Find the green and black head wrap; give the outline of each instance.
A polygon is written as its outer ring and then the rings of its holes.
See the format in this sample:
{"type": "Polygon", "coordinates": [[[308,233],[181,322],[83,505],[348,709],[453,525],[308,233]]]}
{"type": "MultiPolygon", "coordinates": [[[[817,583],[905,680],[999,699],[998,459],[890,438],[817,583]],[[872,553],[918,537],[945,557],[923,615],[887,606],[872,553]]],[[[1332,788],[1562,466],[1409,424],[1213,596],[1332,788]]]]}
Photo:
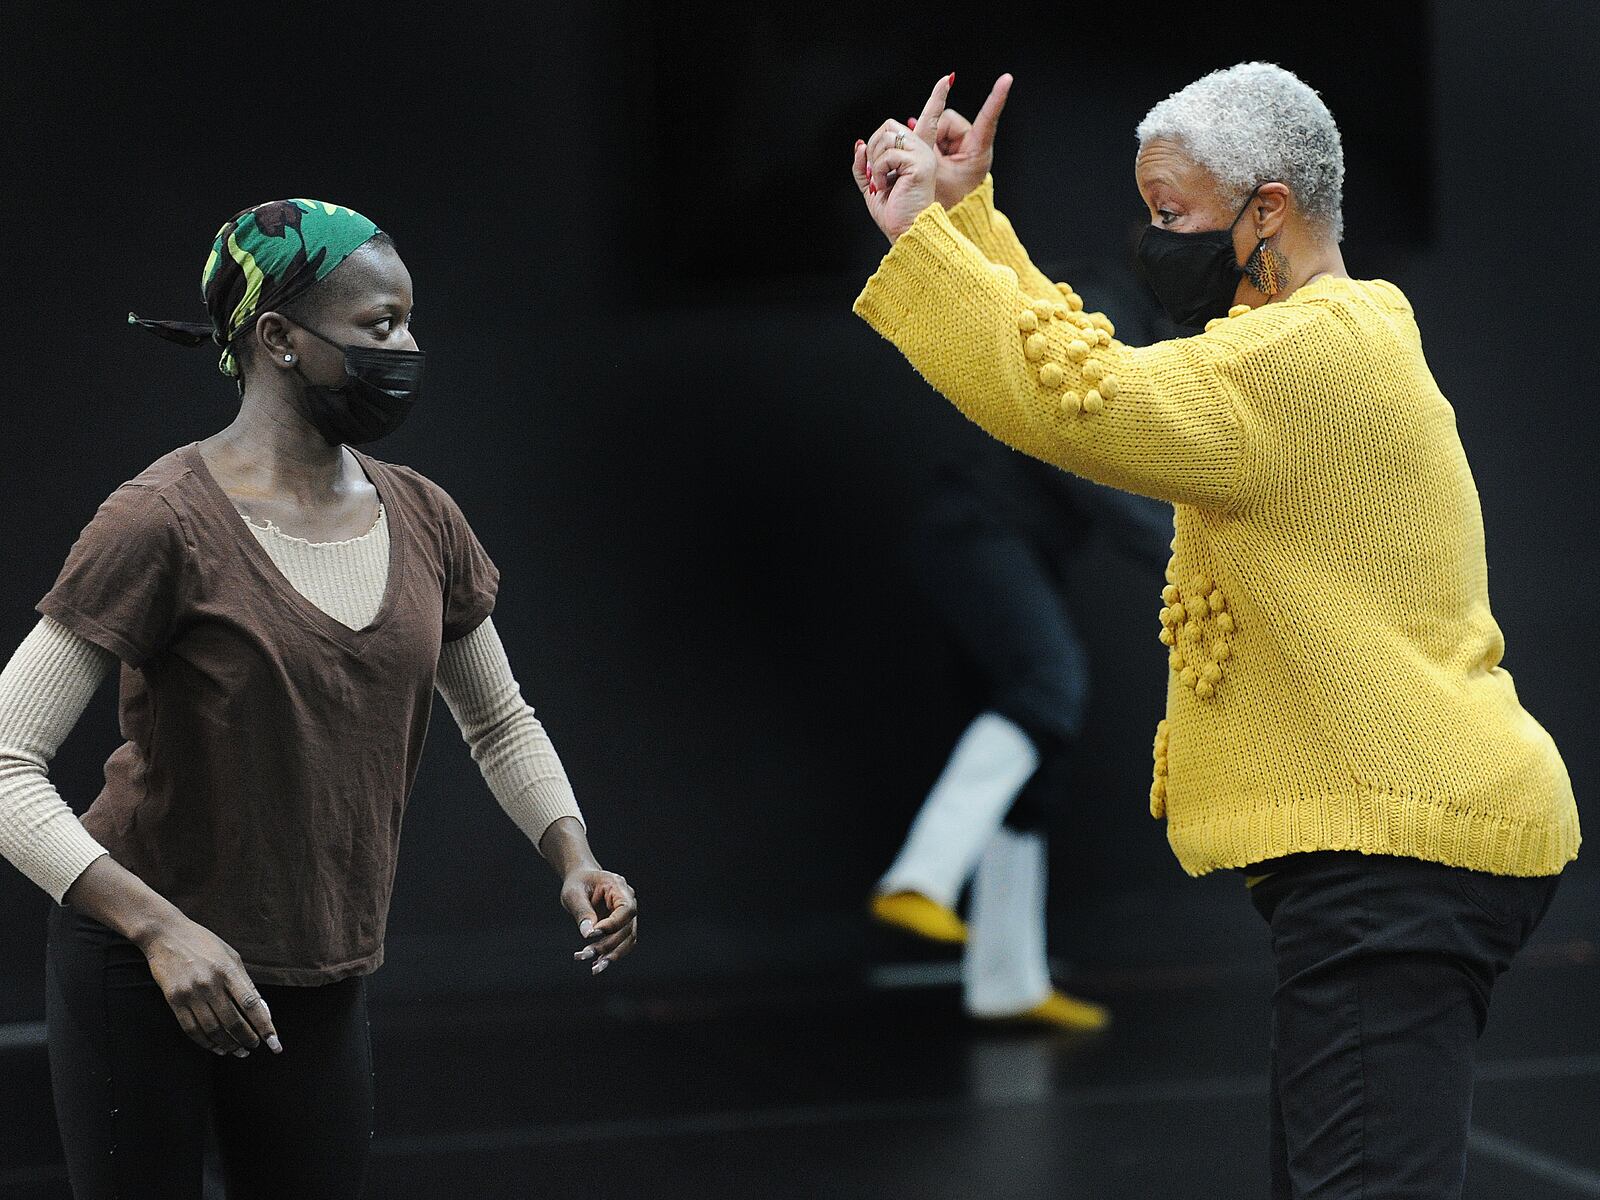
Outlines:
{"type": "Polygon", "coordinates": [[[241,370],[231,345],[236,337],[252,328],[258,313],[281,308],[317,283],[380,230],[371,220],[347,207],[308,199],[269,201],[241,211],[219,229],[202,275],[202,289],[210,323],[149,320],[130,312],[127,320],[181,345],[198,346],[209,340],[223,348],[218,368],[227,376],[238,378],[241,370]]]}

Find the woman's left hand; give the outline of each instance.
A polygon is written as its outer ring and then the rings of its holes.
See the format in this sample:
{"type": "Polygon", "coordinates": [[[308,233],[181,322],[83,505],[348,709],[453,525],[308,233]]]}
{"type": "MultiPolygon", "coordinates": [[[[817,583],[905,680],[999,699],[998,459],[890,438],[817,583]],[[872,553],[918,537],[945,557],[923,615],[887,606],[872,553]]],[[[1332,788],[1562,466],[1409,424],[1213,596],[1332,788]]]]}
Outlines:
{"type": "Polygon", "coordinates": [[[578,923],[580,933],[590,944],[573,954],[579,962],[591,961],[591,974],[599,974],[610,964],[632,950],[637,941],[638,925],[638,909],[635,893],[622,875],[596,867],[581,867],[571,871],[565,876],[561,890],[561,903],[578,923]]]}
{"type": "MultiPolygon", "coordinates": [[[[892,244],[936,198],[938,155],[936,149],[909,127],[891,119],[883,123],[870,139],[856,144],[852,170],[871,217],[892,244]]],[[[917,128],[937,132],[953,77],[944,75],[935,86],[917,122],[917,128]]]]}

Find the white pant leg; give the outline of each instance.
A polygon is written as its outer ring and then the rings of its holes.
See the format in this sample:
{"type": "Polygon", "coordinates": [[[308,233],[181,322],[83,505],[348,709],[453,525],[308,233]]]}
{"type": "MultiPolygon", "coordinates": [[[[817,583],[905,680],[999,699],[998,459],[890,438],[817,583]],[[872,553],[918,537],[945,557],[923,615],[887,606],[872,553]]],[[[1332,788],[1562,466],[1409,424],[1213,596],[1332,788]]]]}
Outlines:
{"type": "Polygon", "coordinates": [[[948,907],[954,907],[961,890],[1019,791],[1039,766],[1039,753],[1020,726],[995,712],[987,710],[976,717],[961,736],[917,816],[896,859],[876,886],[880,894],[915,890],[948,907]]]}
{"type": "Polygon", "coordinates": [[[965,1008],[975,1016],[1016,1015],[1044,1001],[1051,991],[1046,949],[1047,841],[1041,832],[1020,832],[1001,825],[985,847],[974,878],[968,920],[968,938],[962,962],[965,1008]]]}

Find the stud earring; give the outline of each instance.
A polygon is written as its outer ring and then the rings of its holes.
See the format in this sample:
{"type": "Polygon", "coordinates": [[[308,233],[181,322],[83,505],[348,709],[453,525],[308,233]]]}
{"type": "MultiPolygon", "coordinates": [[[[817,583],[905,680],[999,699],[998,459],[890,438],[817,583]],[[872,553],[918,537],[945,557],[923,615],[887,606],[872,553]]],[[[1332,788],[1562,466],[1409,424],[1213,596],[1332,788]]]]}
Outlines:
{"type": "Polygon", "coordinates": [[[293,362],[293,355],[288,353],[284,354],[284,361],[289,362],[293,362]]]}

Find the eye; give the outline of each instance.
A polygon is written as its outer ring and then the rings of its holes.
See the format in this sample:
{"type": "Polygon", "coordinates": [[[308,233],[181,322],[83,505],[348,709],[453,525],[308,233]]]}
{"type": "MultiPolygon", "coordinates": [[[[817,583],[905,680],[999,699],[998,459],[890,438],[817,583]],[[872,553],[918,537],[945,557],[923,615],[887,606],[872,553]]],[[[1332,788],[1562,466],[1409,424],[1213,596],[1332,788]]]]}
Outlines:
{"type": "Polygon", "coordinates": [[[1170,210],[1164,209],[1157,209],[1157,213],[1162,225],[1166,225],[1178,215],[1170,210]]]}

